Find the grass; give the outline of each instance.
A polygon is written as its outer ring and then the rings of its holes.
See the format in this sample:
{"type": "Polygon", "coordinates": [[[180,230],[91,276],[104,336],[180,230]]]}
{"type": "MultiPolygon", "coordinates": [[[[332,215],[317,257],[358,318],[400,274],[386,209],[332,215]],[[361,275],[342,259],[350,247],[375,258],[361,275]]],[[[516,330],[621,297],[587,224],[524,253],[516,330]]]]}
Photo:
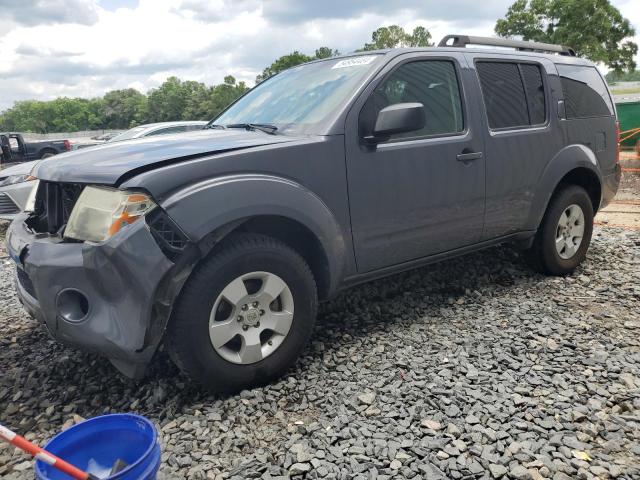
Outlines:
{"type": "Polygon", "coordinates": [[[611,88],[612,93],[615,95],[633,94],[637,94],[640,93],[640,85],[639,87],[616,89],[615,87],[611,88]]]}

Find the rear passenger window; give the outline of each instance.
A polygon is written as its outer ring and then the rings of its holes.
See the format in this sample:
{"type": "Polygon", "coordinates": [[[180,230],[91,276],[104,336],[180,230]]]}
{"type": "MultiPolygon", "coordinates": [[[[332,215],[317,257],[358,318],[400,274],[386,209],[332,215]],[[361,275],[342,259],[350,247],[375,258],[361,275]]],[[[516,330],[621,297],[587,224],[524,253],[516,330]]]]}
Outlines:
{"type": "Polygon", "coordinates": [[[528,107],[530,120],[530,125],[536,125],[543,124],[546,118],[545,105],[545,94],[541,71],[538,66],[530,64],[520,64],[519,67],[522,75],[528,107]]]}
{"type": "Polygon", "coordinates": [[[610,116],[614,114],[614,111],[608,91],[602,78],[597,71],[595,67],[567,65],[556,65],[560,77],[564,95],[566,115],[567,119],[576,118],[584,118],[602,116],[610,116]]]}
{"type": "Polygon", "coordinates": [[[479,76],[490,129],[518,128],[543,124],[546,119],[546,107],[544,87],[541,70],[537,65],[522,63],[496,62],[483,62],[477,62],[476,68],[479,76]]]}
{"type": "Polygon", "coordinates": [[[464,127],[460,90],[454,64],[450,61],[440,60],[427,60],[407,63],[400,66],[393,72],[376,88],[367,101],[360,114],[360,131],[362,136],[370,135],[379,111],[388,106],[400,103],[417,102],[424,106],[426,123],[423,129],[406,133],[392,135],[390,140],[402,138],[412,138],[457,133],[462,131],[464,127]]]}

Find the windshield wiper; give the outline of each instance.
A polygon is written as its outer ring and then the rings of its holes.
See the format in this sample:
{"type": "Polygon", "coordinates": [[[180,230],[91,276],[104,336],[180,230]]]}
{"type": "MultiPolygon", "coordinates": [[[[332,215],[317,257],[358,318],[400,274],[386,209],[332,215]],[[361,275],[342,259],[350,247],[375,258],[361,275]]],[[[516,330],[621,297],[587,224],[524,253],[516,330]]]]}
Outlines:
{"type": "Polygon", "coordinates": [[[274,125],[269,124],[249,123],[240,123],[236,124],[232,124],[226,125],[226,128],[243,128],[252,131],[259,130],[266,133],[270,134],[274,134],[279,129],[274,125]]]}
{"type": "Polygon", "coordinates": [[[211,123],[206,125],[202,128],[207,129],[226,129],[226,127],[224,125],[214,124],[211,123]]]}

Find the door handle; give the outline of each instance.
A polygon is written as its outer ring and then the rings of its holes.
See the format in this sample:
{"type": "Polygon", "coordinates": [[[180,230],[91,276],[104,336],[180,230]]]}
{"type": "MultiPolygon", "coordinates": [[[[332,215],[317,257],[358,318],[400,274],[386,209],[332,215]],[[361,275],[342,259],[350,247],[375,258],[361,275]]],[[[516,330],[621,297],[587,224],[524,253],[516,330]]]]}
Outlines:
{"type": "Polygon", "coordinates": [[[458,154],[456,157],[457,160],[466,163],[479,159],[483,158],[483,153],[481,152],[473,152],[463,151],[463,153],[458,154]]]}

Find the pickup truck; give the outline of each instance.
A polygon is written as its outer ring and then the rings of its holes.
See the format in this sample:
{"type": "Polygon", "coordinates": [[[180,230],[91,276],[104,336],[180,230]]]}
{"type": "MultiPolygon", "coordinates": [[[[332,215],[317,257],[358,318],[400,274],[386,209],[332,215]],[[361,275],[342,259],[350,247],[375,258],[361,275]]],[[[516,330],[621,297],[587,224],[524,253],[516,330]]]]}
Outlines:
{"type": "Polygon", "coordinates": [[[1,149],[0,162],[3,165],[10,163],[16,163],[40,159],[44,159],[71,150],[71,143],[67,140],[40,141],[34,142],[26,142],[22,134],[16,133],[0,133],[0,145],[1,149]]]}

